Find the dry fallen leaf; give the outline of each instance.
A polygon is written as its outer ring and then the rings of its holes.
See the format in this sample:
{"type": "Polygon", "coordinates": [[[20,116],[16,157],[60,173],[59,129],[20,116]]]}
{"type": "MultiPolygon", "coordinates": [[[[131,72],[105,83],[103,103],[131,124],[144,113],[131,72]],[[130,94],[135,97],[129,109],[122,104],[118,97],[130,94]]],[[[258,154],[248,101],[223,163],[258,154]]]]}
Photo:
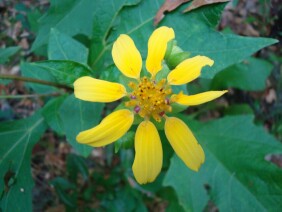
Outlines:
{"type": "Polygon", "coordinates": [[[207,5],[217,3],[227,2],[230,0],[195,0],[182,12],[188,12],[197,8],[207,5]]]}
{"type": "Polygon", "coordinates": [[[271,104],[277,100],[277,97],[275,89],[272,88],[268,90],[265,96],[265,101],[270,104],[271,104]]]}
{"type": "Polygon", "coordinates": [[[158,11],[154,19],[154,24],[155,26],[159,24],[160,21],[164,18],[165,14],[165,12],[170,12],[172,11],[182,4],[192,0],[166,0],[159,10],[158,11]]]}
{"type": "Polygon", "coordinates": [[[268,154],[265,158],[265,160],[269,161],[275,164],[279,167],[282,168],[282,155],[280,154],[275,154],[277,155],[271,154],[269,156],[268,154]]]}

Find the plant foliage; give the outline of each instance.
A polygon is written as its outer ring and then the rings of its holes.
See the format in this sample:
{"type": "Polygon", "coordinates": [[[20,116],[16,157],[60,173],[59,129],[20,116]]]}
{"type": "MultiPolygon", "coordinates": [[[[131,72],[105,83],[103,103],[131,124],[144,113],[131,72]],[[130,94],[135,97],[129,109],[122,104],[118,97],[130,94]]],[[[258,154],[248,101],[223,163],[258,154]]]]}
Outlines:
{"type": "MultiPolygon", "coordinates": [[[[107,111],[104,104],[84,102],[76,99],[72,93],[73,82],[81,76],[90,76],[112,81],[120,81],[124,80],[113,66],[111,55],[112,44],[120,34],[129,34],[133,39],[145,60],[147,49],[147,40],[154,29],[153,20],[164,1],[160,0],[149,1],[141,0],[50,0],[50,7],[36,22],[32,18],[34,14],[30,13],[30,23],[37,27],[31,27],[36,36],[31,49],[37,55],[45,56],[47,60],[30,62],[22,61],[20,67],[22,76],[64,85],[65,89],[56,88],[52,85],[29,83],[24,84],[27,88],[38,94],[46,94],[59,93],[58,97],[43,98],[43,108],[27,119],[0,123],[0,211],[32,211],[32,200],[31,196],[33,185],[30,160],[33,146],[38,142],[48,127],[59,136],[66,136],[66,140],[73,148],[75,153],[67,157],[68,178],[58,177],[50,182],[67,209],[78,209],[81,199],[89,206],[92,196],[99,191],[95,182],[107,188],[109,192],[96,197],[104,209],[126,211],[134,210],[147,211],[144,202],[149,199],[147,194],[163,198],[169,202],[167,209],[173,211],[203,211],[211,202],[221,211],[278,211],[282,209],[282,171],[277,166],[266,160],[267,154],[282,154],[282,145],[260,126],[255,125],[251,115],[240,115],[244,109],[238,107],[235,114],[205,123],[200,122],[185,115],[182,117],[195,133],[206,154],[206,161],[200,171],[196,173],[189,170],[171,151],[167,141],[163,138],[164,166],[161,176],[155,183],[141,187],[132,180],[131,165],[134,135],[132,130],[115,144],[115,150],[119,155],[123,164],[114,168],[108,179],[100,173],[91,173],[85,158],[90,154],[93,148],[76,143],[76,136],[80,131],[96,126],[107,111]],[[82,176],[84,184],[88,186],[84,191],[79,188],[78,176],[82,176]]],[[[176,33],[177,44],[185,52],[182,56],[206,55],[215,61],[213,68],[204,69],[201,75],[204,86],[214,89],[236,88],[249,91],[256,91],[265,89],[265,82],[273,66],[264,60],[249,57],[259,50],[277,42],[274,38],[246,37],[217,31],[216,28],[226,3],[211,4],[182,14],[189,2],[166,14],[159,24],[172,27],[176,33]]],[[[0,48],[0,63],[7,63],[10,57],[19,51],[19,47],[0,48]]],[[[107,157],[112,158],[113,149],[106,149],[107,157]]]]}

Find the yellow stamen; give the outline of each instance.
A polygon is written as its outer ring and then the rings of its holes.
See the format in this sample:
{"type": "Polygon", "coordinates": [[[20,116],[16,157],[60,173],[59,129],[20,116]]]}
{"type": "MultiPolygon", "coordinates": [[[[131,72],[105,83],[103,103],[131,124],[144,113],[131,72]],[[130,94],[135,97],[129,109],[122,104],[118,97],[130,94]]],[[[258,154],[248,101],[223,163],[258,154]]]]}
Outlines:
{"type": "Polygon", "coordinates": [[[125,103],[126,107],[134,107],[135,112],[139,114],[142,118],[148,118],[153,117],[156,121],[160,122],[164,114],[171,111],[171,106],[169,106],[168,96],[172,91],[170,87],[166,82],[166,79],[163,79],[158,82],[152,79],[148,79],[147,77],[140,78],[139,84],[135,84],[134,82],[129,82],[130,89],[131,87],[133,91],[129,94],[131,100],[125,103]]]}

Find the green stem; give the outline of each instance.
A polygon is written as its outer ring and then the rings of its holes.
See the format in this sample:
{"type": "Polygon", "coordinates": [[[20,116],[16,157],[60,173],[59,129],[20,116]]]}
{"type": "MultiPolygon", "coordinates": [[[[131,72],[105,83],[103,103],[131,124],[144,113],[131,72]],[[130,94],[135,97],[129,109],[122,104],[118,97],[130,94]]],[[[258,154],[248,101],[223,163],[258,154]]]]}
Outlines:
{"type": "Polygon", "coordinates": [[[65,89],[69,91],[73,91],[73,88],[69,86],[58,83],[47,81],[37,79],[33,78],[25,77],[14,75],[10,75],[0,74],[0,79],[10,79],[14,80],[23,81],[34,83],[46,85],[55,87],[65,89]]]}
{"type": "Polygon", "coordinates": [[[4,95],[0,96],[0,99],[10,99],[25,98],[36,98],[50,96],[57,96],[62,95],[61,93],[57,92],[55,93],[39,94],[34,94],[18,95],[4,95]]]}

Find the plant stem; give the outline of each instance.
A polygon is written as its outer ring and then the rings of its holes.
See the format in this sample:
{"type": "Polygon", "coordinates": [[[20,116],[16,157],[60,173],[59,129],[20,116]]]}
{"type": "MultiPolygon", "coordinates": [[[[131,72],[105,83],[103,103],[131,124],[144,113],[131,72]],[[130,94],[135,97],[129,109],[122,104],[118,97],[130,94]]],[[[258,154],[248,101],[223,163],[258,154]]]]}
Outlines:
{"type": "Polygon", "coordinates": [[[34,94],[18,95],[4,95],[0,96],[0,99],[10,99],[25,98],[36,98],[40,97],[53,96],[57,96],[62,95],[61,93],[57,92],[55,93],[39,94],[34,94]]]}
{"type": "Polygon", "coordinates": [[[73,88],[67,85],[65,85],[58,83],[47,81],[37,79],[33,78],[25,77],[14,75],[10,75],[0,74],[0,79],[10,79],[14,80],[23,81],[34,83],[46,85],[60,88],[65,89],[69,91],[73,91],[73,88]]]}

